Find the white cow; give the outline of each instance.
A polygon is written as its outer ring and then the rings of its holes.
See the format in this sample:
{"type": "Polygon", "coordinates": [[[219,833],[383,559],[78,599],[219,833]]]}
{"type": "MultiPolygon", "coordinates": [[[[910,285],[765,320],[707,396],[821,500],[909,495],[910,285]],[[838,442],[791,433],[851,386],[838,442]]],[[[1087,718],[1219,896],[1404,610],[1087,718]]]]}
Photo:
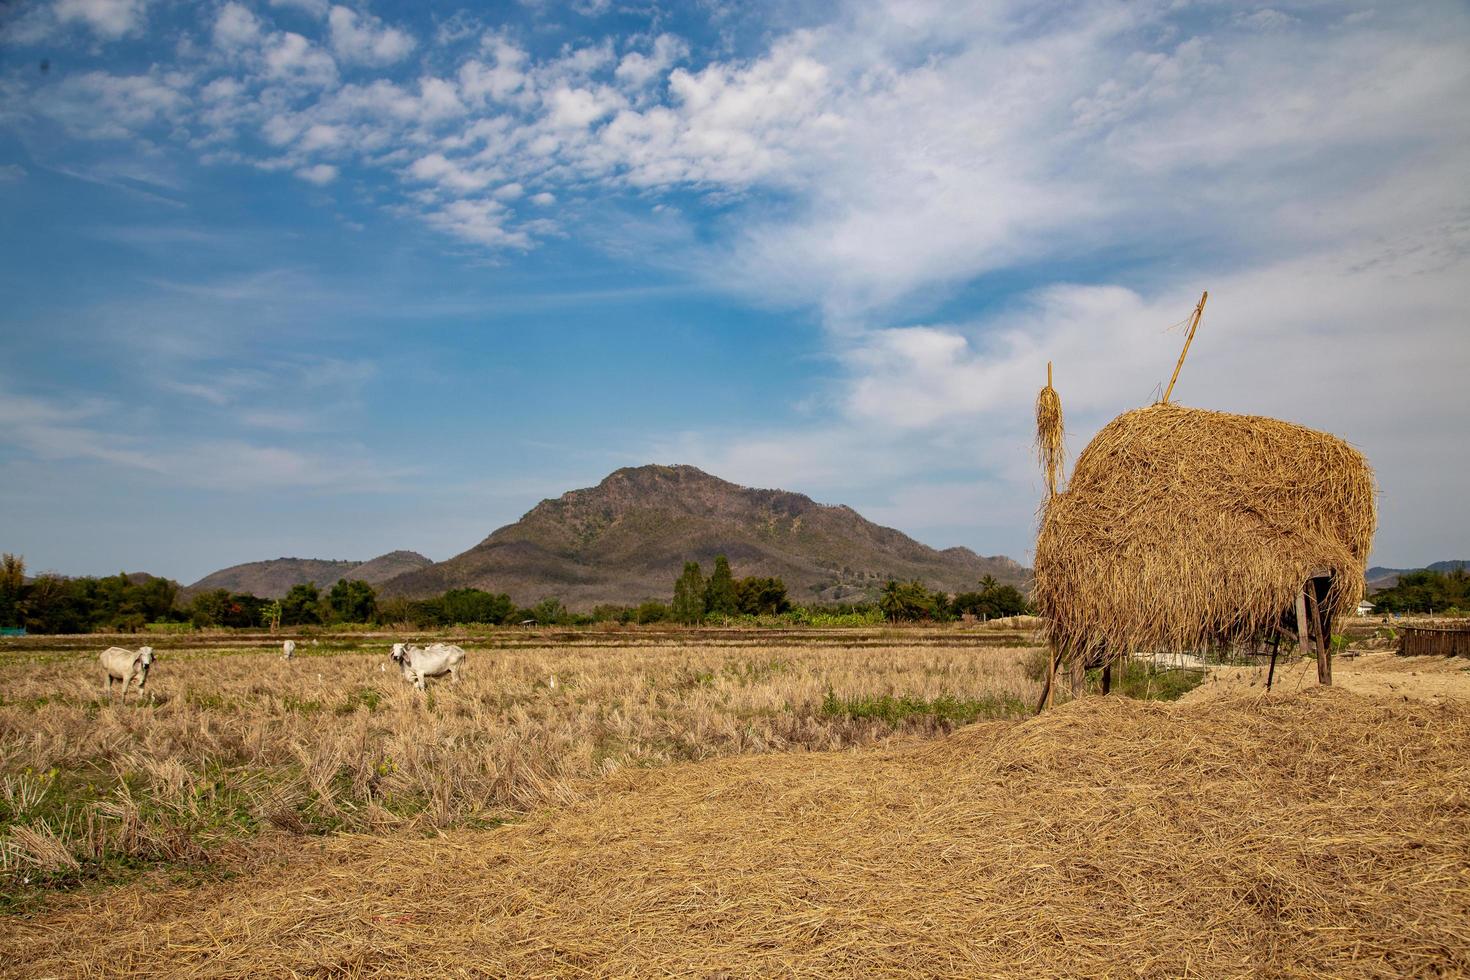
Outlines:
{"type": "Polygon", "coordinates": [[[288,639],[283,642],[283,659],[288,660],[293,659],[296,646],[295,640],[288,639]]]}
{"type": "Polygon", "coordinates": [[[426,680],[430,677],[440,677],[449,673],[454,683],[458,683],[465,655],[463,649],[453,644],[434,643],[426,647],[396,643],[393,647],[392,660],[399,664],[404,679],[412,682],[419,691],[426,691],[426,680]]]}
{"type": "Polygon", "coordinates": [[[115,681],[121,681],[122,685],[119,701],[125,701],[127,690],[131,682],[136,679],[139,692],[143,692],[149,671],[154,660],[154,653],[151,647],[145,645],[136,652],[118,647],[112,647],[101,653],[99,659],[106,676],[106,693],[110,697],[112,686],[115,681]]]}

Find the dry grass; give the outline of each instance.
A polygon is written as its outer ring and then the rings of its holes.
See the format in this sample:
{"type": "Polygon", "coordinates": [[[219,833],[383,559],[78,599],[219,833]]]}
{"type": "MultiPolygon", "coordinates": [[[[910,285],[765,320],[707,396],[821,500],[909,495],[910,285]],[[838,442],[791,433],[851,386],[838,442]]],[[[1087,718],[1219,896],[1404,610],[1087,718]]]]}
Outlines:
{"type": "Polygon", "coordinates": [[[122,888],[99,900],[78,896],[65,911],[35,922],[0,922],[12,954],[0,969],[19,975],[673,976],[1428,976],[1470,972],[1470,786],[1463,749],[1470,734],[1466,705],[1383,701],[1327,688],[1290,696],[1162,705],[1106,697],[1078,701],[1029,721],[973,726],[937,743],[863,752],[733,759],[612,776],[599,796],[495,831],[454,830],[438,838],[337,836],[285,866],[200,890],[122,888]]]}
{"type": "Polygon", "coordinates": [[[1055,496],[1064,464],[1064,421],[1059,393],[1051,386],[1051,370],[1048,364],[1048,384],[1039,392],[1036,402],[1037,431],[1035,440],[1037,453],[1048,486],[1048,498],[1055,496]]]}
{"type": "Polygon", "coordinates": [[[465,682],[434,684],[425,698],[384,667],[386,651],[304,657],[285,664],[276,651],[169,650],[160,655],[143,701],[120,706],[103,698],[94,652],[43,653],[5,663],[5,687],[0,699],[0,899],[44,887],[66,887],[133,867],[239,858],[241,846],[264,836],[338,831],[405,832],[495,824],[546,804],[576,801],[593,781],[623,769],[742,754],[879,745],[898,737],[941,733],[976,718],[1024,712],[1037,687],[1020,665],[1024,650],[980,650],[951,636],[947,647],[935,636],[915,646],[668,646],[470,650],[465,682]]]}
{"type": "Polygon", "coordinates": [[[1103,428],[1077,459],[1066,491],[1045,503],[1036,552],[1034,597],[1041,614],[1051,620],[1050,640],[1069,658],[1119,660],[1136,650],[1183,653],[1239,642],[1276,628],[1314,569],[1331,569],[1334,584],[1322,611],[1327,620],[1353,609],[1362,595],[1363,573],[1376,522],[1373,474],[1361,453],[1335,437],[1281,421],[1160,404],[1123,414],[1103,428]]]}

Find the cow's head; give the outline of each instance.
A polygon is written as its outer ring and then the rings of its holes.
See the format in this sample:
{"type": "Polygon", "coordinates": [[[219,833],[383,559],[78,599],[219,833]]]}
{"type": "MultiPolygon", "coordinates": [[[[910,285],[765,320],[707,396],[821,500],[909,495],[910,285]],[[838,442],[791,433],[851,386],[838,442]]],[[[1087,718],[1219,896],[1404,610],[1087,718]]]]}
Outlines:
{"type": "Polygon", "coordinates": [[[150,667],[155,658],[153,649],[149,646],[144,646],[139,649],[138,654],[143,666],[146,668],[150,667]]]}
{"type": "Polygon", "coordinates": [[[401,664],[404,660],[404,643],[395,643],[392,648],[391,659],[395,662],[401,664]]]}

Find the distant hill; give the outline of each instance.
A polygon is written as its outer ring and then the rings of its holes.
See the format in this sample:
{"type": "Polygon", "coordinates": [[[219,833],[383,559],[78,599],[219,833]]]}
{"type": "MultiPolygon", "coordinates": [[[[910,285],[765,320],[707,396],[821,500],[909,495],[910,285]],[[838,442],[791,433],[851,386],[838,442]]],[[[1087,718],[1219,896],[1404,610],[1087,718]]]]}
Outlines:
{"type": "Polygon", "coordinates": [[[375,586],[380,585],[398,576],[424,568],[433,564],[427,557],[412,551],[400,550],[385,554],[359,565],[351,571],[350,578],[363,580],[375,586]]]}
{"type": "Polygon", "coordinates": [[[1381,589],[1391,588],[1397,584],[1399,576],[1408,572],[1425,570],[1447,572],[1457,567],[1463,567],[1470,571],[1470,560],[1443,560],[1418,568],[1391,568],[1374,565],[1366,570],[1365,577],[1369,593],[1381,589]]]}
{"type": "Polygon", "coordinates": [[[736,576],[779,576],[794,601],[850,601],[874,597],[887,579],[922,579],[930,586],[952,591],[972,589],[985,574],[1014,586],[1025,583],[1029,570],[1007,557],[983,557],[963,547],[935,550],[896,530],[871,523],[849,507],[818,504],[802,493],[741,487],[690,466],[647,466],[617,470],[595,487],[570,491],[555,500],[544,500],[517,522],[499,529],[471,549],[448,560],[396,577],[382,586],[384,595],[427,596],[452,588],[475,587],[506,593],[523,605],[554,595],[573,608],[586,609],[598,603],[635,603],[651,598],[667,600],[685,560],[699,560],[709,574],[716,554],[727,554],[736,576]]]}
{"type": "Polygon", "coordinates": [[[232,592],[245,593],[267,598],[281,598],[295,585],[309,582],[326,589],[343,578],[362,579],[376,586],[403,574],[433,564],[429,558],[410,551],[394,551],[366,562],[337,560],[286,558],[246,563],[219,570],[208,575],[184,589],[180,600],[186,602],[196,594],[223,588],[232,592]]]}

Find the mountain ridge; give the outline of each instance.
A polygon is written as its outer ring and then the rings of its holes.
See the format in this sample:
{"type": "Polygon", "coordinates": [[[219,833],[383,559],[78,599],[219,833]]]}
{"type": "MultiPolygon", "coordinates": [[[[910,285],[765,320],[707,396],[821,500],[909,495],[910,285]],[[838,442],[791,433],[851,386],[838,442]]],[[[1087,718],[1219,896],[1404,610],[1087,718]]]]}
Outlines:
{"type": "Polygon", "coordinates": [[[461,554],[387,581],[380,590],[386,596],[421,597],[454,588],[474,587],[506,593],[523,605],[554,595],[575,609],[602,603],[630,604],[648,599],[666,600],[685,560],[698,560],[708,568],[717,554],[726,554],[737,576],[756,575],[782,577],[794,602],[854,601],[872,598],[888,578],[921,578],[932,587],[955,591],[972,588],[987,574],[1006,584],[1024,584],[1029,570],[1005,556],[982,556],[962,546],[934,550],[897,530],[870,522],[850,506],[822,504],[794,491],[743,487],[688,465],[650,465],[617,469],[594,487],[579,488],[539,502],[519,520],[498,529],[461,554]]]}
{"type": "Polygon", "coordinates": [[[1396,568],[1380,566],[1372,566],[1366,570],[1365,579],[1370,591],[1389,588],[1397,584],[1399,577],[1409,572],[1426,571],[1448,572],[1457,567],[1470,568],[1470,560],[1441,560],[1427,565],[1409,568],[1396,568]]]}
{"type": "Polygon", "coordinates": [[[198,593],[220,589],[274,599],[284,597],[294,585],[310,582],[321,588],[328,588],[343,578],[361,579],[377,586],[414,569],[433,564],[427,557],[412,551],[398,550],[364,561],[309,559],[290,557],[243,563],[215,571],[181,590],[181,601],[186,602],[198,593]]]}

